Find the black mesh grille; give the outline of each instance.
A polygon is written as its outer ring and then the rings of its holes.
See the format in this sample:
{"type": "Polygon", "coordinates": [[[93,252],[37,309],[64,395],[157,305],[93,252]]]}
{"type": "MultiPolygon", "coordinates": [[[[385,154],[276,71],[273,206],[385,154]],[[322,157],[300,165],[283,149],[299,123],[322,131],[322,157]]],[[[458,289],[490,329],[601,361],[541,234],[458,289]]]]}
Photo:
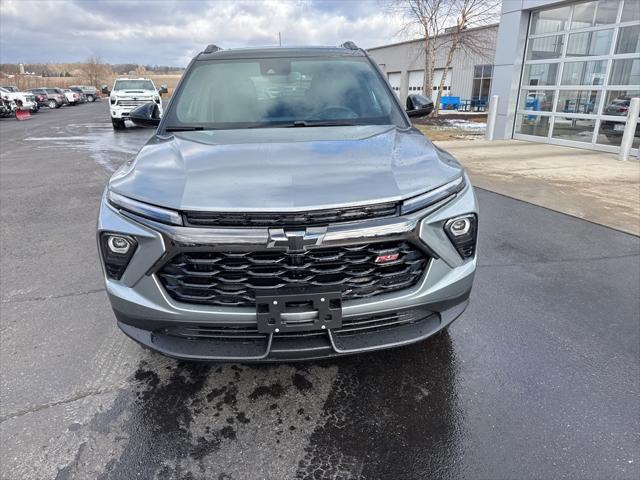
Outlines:
{"type": "MultiPolygon", "coordinates": [[[[421,308],[395,312],[389,312],[370,316],[348,317],[344,319],[342,328],[333,330],[334,335],[339,337],[379,332],[417,323],[434,314],[421,308]]],[[[162,330],[163,334],[197,340],[204,340],[236,342],[253,342],[267,339],[268,334],[260,333],[255,325],[241,326],[237,325],[219,326],[197,326],[185,326],[173,327],[162,330]]],[[[326,337],[326,330],[325,331],[291,332],[274,334],[276,338],[299,339],[304,339],[312,337],[326,337]]]]}
{"type": "Polygon", "coordinates": [[[247,227],[308,226],[314,226],[331,224],[343,222],[351,222],[379,218],[391,217],[398,214],[398,203],[385,203],[383,204],[293,213],[228,213],[206,212],[184,212],[185,225],[195,227],[217,227],[221,226],[232,227],[247,227]]]}
{"type": "Polygon", "coordinates": [[[344,300],[364,298],[408,288],[416,284],[426,267],[428,258],[419,250],[408,242],[386,242],[339,247],[314,249],[300,253],[277,251],[232,252],[185,252],[176,256],[163,266],[158,273],[160,280],[171,297],[181,302],[223,306],[255,306],[255,292],[276,289],[288,290],[333,287],[341,289],[344,300]],[[375,262],[380,255],[389,255],[391,259],[396,252],[397,259],[383,263],[375,262]]]}
{"type": "Polygon", "coordinates": [[[393,312],[376,315],[368,317],[348,318],[344,318],[342,327],[333,332],[339,336],[354,335],[364,333],[371,333],[408,325],[415,323],[425,318],[428,314],[423,310],[417,309],[398,312],[393,312]]]}

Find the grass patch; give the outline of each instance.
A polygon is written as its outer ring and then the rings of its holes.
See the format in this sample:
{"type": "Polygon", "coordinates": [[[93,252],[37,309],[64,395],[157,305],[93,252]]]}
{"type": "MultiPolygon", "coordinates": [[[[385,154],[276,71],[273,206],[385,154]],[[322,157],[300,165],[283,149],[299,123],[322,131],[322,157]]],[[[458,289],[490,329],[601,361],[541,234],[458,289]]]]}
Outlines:
{"type": "Polygon", "coordinates": [[[469,140],[482,137],[484,133],[477,133],[475,132],[457,128],[444,128],[434,125],[429,125],[413,124],[417,128],[432,141],[440,141],[464,139],[469,140]]]}

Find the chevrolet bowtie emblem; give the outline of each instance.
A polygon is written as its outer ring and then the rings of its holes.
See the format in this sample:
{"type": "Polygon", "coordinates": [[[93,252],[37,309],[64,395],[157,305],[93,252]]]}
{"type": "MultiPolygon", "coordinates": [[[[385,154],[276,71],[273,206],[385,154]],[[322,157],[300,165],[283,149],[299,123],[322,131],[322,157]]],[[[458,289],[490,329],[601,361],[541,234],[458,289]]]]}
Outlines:
{"type": "Polygon", "coordinates": [[[290,252],[298,252],[305,251],[307,247],[320,245],[326,233],[326,227],[311,227],[304,229],[296,229],[286,230],[283,228],[275,228],[269,229],[269,235],[268,248],[285,248],[290,252]]]}

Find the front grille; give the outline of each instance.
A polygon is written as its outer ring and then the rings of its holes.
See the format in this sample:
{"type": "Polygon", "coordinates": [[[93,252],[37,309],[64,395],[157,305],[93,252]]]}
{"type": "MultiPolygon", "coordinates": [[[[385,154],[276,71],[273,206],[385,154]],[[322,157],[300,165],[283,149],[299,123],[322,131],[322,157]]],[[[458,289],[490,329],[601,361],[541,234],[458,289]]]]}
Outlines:
{"type": "Polygon", "coordinates": [[[336,335],[341,336],[354,335],[364,333],[371,333],[408,325],[413,324],[425,318],[429,314],[422,309],[412,309],[399,312],[395,312],[380,314],[368,317],[350,318],[345,318],[341,328],[334,331],[336,335]]]}
{"type": "MultiPolygon", "coordinates": [[[[342,327],[332,330],[333,334],[339,337],[381,332],[408,325],[416,324],[433,314],[422,308],[416,308],[397,312],[390,312],[369,316],[348,317],[344,319],[342,327]]],[[[204,326],[198,325],[166,328],[158,332],[163,334],[193,340],[198,340],[222,342],[239,342],[243,343],[267,340],[268,334],[260,333],[255,325],[204,326]]],[[[285,332],[274,334],[276,339],[297,339],[301,340],[326,336],[326,331],[319,330],[315,331],[285,332]]]]}
{"type": "Polygon", "coordinates": [[[266,339],[268,335],[258,332],[256,325],[242,326],[234,326],[183,326],[164,329],[161,333],[168,335],[191,339],[236,342],[252,342],[266,339]]]}
{"type": "Polygon", "coordinates": [[[185,225],[195,227],[217,227],[221,226],[234,227],[267,227],[290,226],[315,226],[346,222],[350,222],[380,218],[392,217],[398,215],[398,203],[386,203],[382,204],[312,211],[293,213],[229,213],[207,212],[184,212],[185,225]]]}
{"type": "Polygon", "coordinates": [[[201,251],[181,253],[174,257],[159,270],[158,277],[171,298],[181,302],[221,306],[255,306],[255,295],[261,291],[279,289],[290,291],[308,291],[320,288],[335,288],[341,290],[343,300],[366,298],[412,287],[418,282],[426,267],[428,259],[421,251],[409,243],[396,241],[337,247],[313,249],[298,253],[278,251],[230,252],[201,251]],[[378,256],[399,253],[397,260],[376,264],[378,256]]]}
{"type": "Polygon", "coordinates": [[[117,105],[123,107],[136,107],[152,101],[152,100],[149,99],[145,100],[128,100],[120,99],[117,101],[117,105]]]}

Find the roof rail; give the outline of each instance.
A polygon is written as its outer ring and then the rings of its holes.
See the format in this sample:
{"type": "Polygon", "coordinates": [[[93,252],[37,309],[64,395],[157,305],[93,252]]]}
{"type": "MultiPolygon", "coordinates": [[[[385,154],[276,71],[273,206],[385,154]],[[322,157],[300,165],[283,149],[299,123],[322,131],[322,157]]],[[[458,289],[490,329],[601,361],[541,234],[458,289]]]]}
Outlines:
{"type": "Polygon", "coordinates": [[[340,45],[341,48],[344,48],[352,50],[359,50],[359,47],[352,41],[347,41],[340,45]]]}
{"type": "Polygon", "coordinates": [[[206,49],[202,52],[206,54],[214,53],[223,49],[214,44],[210,44],[205,48],[206,49]]]}

